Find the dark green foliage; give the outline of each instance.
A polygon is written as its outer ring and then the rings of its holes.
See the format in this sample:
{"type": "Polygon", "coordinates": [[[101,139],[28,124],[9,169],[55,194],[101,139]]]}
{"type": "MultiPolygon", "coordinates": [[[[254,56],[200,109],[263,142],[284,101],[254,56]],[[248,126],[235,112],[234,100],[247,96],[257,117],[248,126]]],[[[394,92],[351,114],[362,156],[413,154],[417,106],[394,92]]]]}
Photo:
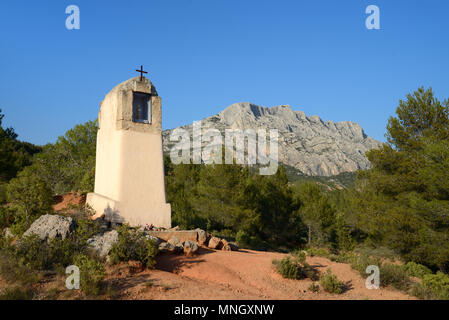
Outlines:
{"type": "Polygon", "coordinates": [[[435,98],[431,89],[420,89],[400,102],[396,112],[397,116],[390,118],[387,127],[388,144],[384,144],[380,149],[369,151],[367,155],[373,167],[370,171],[359,171],[355,189],[341,192],[334,192],[331,199],[342,220],[345,229],[336,227],[337,247],[350,248],[350,238],[358,243],[376,248],[385,247],[391,250],[403,260],[422,264],[433,270],[449,271],[449,111],[448,100],[442,103],[435,98]]]}
{"type": "Polygon", "coordinates": [[[16,259],[18,264],[33,270],[51,270],[58,266],[66,266],[72,263],[74,255],[79,252],[77,244],[69,238],[63,240],[58,238],[55,238],[48,242],[40,240],[38,236],[34,235],[21,238],[17,245],[12,246],[8,248],[9,252],[14,259],[16,259]]]}
{"type": "Polygon", "coordinates": [[[327,269],[326,273],[321,276],[319,282],[321,287],[327,292],[335,294],[339,294],[343,293],[344,289],[344,283],[337,278],[337,276],[332,273],[330,269],[327,269]]]}
{"type": "MultiPolygon", "coordinates": [[[[18,135],[14,131],[12,128],[3,128],[2,123],[4,116],[0,108],[0,182],[0,188],[2,189],[1,185],[7,182],[12,178],[15,177],[18,172],[26,166],[30,164],[32,155],[40,151],[42,149],[29,143],[21,142],[17,140],[18,135]]],[[[2,196],[1,190],[0,191],[0,204],[5,200],[2,196]]]]}
{"type": "Polygon", "coordinates": [[[27,288],[24,288],[16,286],[17,287],[9,288],[10,287],[3,289],[0,293],[0,300],[32,300],[34,295],[33,291],[27,288]]]}
{"type": "Polygon", "coordinates": [[[412,283],[404,268],[402,266],[391,264],[383,264],[379,266],[380,268],[380,285],[385,287],[390,285],[399,290],[408,291],[412,283]]]}
{"type": "Polygon", "coordinates": [[[0,205],[0,229],[6,228],[10,226],[14,220],[14,210],[13,210],[10,208],[5,206],[5,207],[0,205]]]}
{"type": "Polygon", "coordinates": [[[316,183],[306,183],[299,185],[297,191],[302,205],[299,210],[299,215],[308,227],[308,244],[312,245],[322,246],[330,242],[336,242],[336,210],[323,190],[316,183]]]}
{"type": "Polygon", "coordinates": [[[403,265],[403,267],[406,272],[409,276],[417,277],[422,279],[425,275],[430,274],[432,274],[432,271],[428,268],[422,265],[418,264],[414,262],[408,262],[407,264],[403,265]]]}
{"type": "Polygon", "coordinates": [[[93,191],[95,172],[96,140],[98,125],[97,120],[87,122],[81,125],[77,125],[72,129],[68,130],[64,136],[59,137],[55,144],[48,144],[43,147],[43,151],[34,157],[31,170],[52,190],[53,194],[61,194],[73,191],[78,191],[84,193],[93,191]]]}
{"type": "Polygon", "coordinates": [[[40,216],[40,215],[52,212],[52,207],[53,199],[51,191],[43,181],[27,167],[26,169],[19,173],[18,177],[11,180],[8,185],[7,192],[8,200],[11,205],[10,209],[14,210],[14,224],[11,229],[13,233],[20,235],[29,228],[32,222],[40,216]]]}
{"type": "Polygon", "coordinates": [[[166,179],[167,187],[167,197],[172,206],[173,223],[183,228],[188,229],[197,227],[219,233],[226,232],[229,238],[235,238],[240,246],[261,249],[276,248],[280,246],[291,247],[304,243],[305,227],[296,211],[299,207],[299,203],[288,183],[283,167],[280,167],[277,173],[271,176],[261,176],[252,172],[249,168],[238,165],[192,165],[182,164],[174,166],[166,160],[165,166],[168,171],[166,179]]]}
{"type": "Polygon", "coordinates": [[[445,300],[449,300],[449,275],[445,274],[441,272],[437,272],[436,274],[428,274],[423,277],[422,285],[426,292],[431,292],[434,297],[438,299],[445,300]]]}
{"type": "Polygon", "coordinates": [[[285,278],[298,280],[308,278],[314,280],[318,280],[318,271],[305,262],[305,255],[297,251],[293,257],[288,256],[280,260],[273,260],[273,264],[280,275],[281,275],[285,278]]]}
{"type": "Polygon", "coordinates": [[[89,295],[99,295],[101,288],[101,284],[105,277],[105,271],[103,265],[98,261],[88,256],[83,254],[79,254],[74,257],[73,263],[79,268],[80,272],[80,288],[84,294],[89,295]]]}
{"type": "Polygon", "coordinates": [[[111,250],[110,255],[112,263],[117,263],[121,261],[140,261],[145,266],[152,269],[156,263],[155,258],[158,252],[158,248],[152,240],[148,239],[140,232],[130,228],[126,225],[123,225],[118,228],[119,235],[118,242],[114,244],[111,250]]]}

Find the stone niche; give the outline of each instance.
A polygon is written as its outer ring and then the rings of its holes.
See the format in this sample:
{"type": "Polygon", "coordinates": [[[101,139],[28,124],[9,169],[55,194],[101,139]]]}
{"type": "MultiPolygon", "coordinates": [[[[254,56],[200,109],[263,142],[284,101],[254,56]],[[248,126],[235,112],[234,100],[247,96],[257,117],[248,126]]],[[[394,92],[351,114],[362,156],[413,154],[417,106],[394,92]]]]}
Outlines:
{"type": "Polygon", "coordinates": [[[166,202],[162,143],[161,132],[161,99],[151,81],[146,78],[135,77],[120,84],[107,94],[101,105],[99,116],[99,129],[97,138],[95,186],[94,193],[87,194],[87,204],[94,209],[96,218],[104,215],[105,219],[115,223],[128,223],[133,226],[151,224],[160,227],[171,228],[171,207],[166,202]]]}

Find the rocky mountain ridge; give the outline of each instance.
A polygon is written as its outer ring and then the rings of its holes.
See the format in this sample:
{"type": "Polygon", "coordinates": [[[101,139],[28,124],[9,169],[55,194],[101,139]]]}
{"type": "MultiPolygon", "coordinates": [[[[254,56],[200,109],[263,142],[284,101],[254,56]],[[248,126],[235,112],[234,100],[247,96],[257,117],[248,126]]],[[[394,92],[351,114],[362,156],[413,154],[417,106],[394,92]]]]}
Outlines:
{"type": "MultiPolygon", "coordinates": [[[[289,105],[282,105],[269,108],[249,103],[234,103],[216,115],[201,120],[202,129],[215,128],[222,132],[226,129],[278,129],[279,135],[279,162],[291,166],[306,175],[317,176],[331,176],[346,172],[352,172],[357,170],[370,168],[370,163],[365,155],[368,150],[379,147],[381,143],[367,136],[360,125],[354,122],[346,121],[341,122],[323,121],[319,116],[307,116],[303,111],[293,111],[289,105]]],[[[168,140],[173,129],[163,131],[163,140],[164,152],[168,152],[174,143],[168,140]]],[[[192,125],[180,127],[192,132],[192,125]]]]}

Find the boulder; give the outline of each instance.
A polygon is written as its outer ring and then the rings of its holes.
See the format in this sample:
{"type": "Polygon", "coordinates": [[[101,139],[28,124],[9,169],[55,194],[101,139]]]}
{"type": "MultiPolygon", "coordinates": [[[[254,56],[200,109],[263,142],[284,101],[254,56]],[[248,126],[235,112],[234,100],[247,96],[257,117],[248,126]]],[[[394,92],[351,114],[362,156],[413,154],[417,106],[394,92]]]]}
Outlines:
{"type": "Polygon", "coordinates": [[[158,246],[160,252],[163,253],[169,252],[173,250],[174,248],[175,247],[171,244],[167,242],[163,242],[159,244],[159,248],[158,246]]]}
{"type": "Polygon", "coordinates": [[[172,243],[168,242],[162,242],[159,246],[159,251],[163,253],[179,253],[183,252],[184,248],[183,249],[182,243],[180,243],[176,245],[172,243]]]}
{"type": "Polygon", "coordinates": [[[150,235],[145,235],[146,239],[151,240],[155,243],[156,246],[159,246],[160,245],[162,241],[158,238],[150,235]]]}
{"type": "Polygon", "coordinates": [[[232,249],[229,243],[224,239],[222,239],[221,242],[221,250],[226,251],[232,251],[232,249]]]}
{"type": "Polygon", "coordinates": [[[208,247],[212,249],[219,249],[221,244],[221,239],[216,237],[211,237],[208,244],[208,247]]]}
{"type": "Polygon", "coordinates": [[[197,233],[197,241],[199,245],[207,245],[207,234],[204,230],[200,229],[196,229],[197,233]]]}
{"type": "Polygon", "coordinates": [[[112,248],[113,244],[115,244],[118,240],[118,233],[115,229],[111,231],[105,232],[106,233],[96,235],[93,237],[87,240],[87,244],[102,258],[104,258],[108,256],[112,248]]]}
{"type": "Polygon", "coordinates": [[[183,250],[186,255],[191,255],[195,254],[198,250],[199,247],[198,247],[197,243],[196,243],[192,241],[188,240],[184,242],[183,246],[183,250]]]}
{"type": "Polygon", "coordinates": [[[231,251],[239,251],[239,248],[237,244],[233,242],[230,242],[228,243],[231,249],[231,251]]]}
{"type": "Polygon", "coordinates": [[[71,232],[75,229],[75,223],[72,218],[63,216],[46,214],[42,216],[35,220],[27,231],[22,235],[25,237],[30,235],[35,234],[42,240],[50,240],[56,238],[64,239],[69,236],[71,232]]]}
{"type": "Polygon", "coordinates": [[[169,239],[167,242],[175,246],[182,246],[182,242],[176,237],[172,237],[174,238],[169,239]]]}

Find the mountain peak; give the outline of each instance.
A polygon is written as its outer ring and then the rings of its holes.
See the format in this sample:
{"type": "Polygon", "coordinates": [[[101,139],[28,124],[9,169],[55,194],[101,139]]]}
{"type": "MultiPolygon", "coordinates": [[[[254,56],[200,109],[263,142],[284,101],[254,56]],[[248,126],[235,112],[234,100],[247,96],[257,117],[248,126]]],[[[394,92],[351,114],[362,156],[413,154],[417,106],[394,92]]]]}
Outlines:
{"type": "MultiPolygon", "coordinates": [[[[367,136],[360,125],[354,122],[346,121],[340,122],[324,121],[317,115],[308,116],[302,111],[293,111],[289,105],[280,105],[269,108],[248,102],[240,102],[232,104],[216,115],[202,120],[203,128],[209,127],[216,128],[223,132],[226,128],[243,130],[250,129],[277,129],[279,134],[279,161],[285,164],[295,168],[305,174],[323,176],[336,175],[343,172],[351,172],[360,169],[370,169],[370,163],[365,154],[368,150],[379,147],[381,143],[367,136]]],[[[168,130],[163,132],[164,146],[164,151],[169,151],[170,145],[167,138],[172,130],[168,130]]]]}

